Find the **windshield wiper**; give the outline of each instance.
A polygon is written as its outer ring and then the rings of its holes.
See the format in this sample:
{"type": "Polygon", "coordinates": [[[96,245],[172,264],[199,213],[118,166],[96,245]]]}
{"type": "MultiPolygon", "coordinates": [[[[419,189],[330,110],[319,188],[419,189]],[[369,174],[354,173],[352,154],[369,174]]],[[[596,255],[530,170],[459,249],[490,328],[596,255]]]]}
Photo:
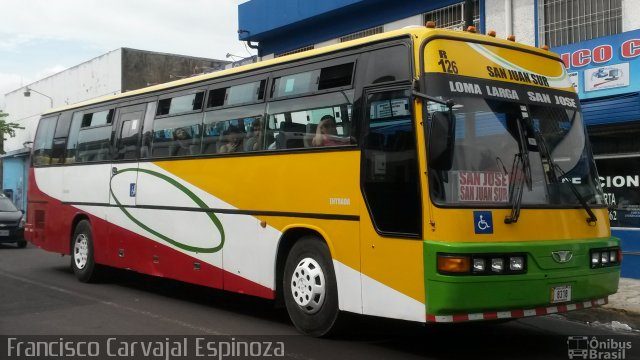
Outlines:
{"type": "Polygon", "coordinates": [[[412,95],[416,96],[416,97],[424,99],[443,105],[447,106],[451,110],[455,104],[455,102],[451,99],[447,100],[443,100],[439,98],[433,97],[417,91],[416,90],[412,90],[412,95]]]}
{"type": "Polygon", "coordinates": [[[554,162],[548,148],[546,141],[543,136],[539,131],[535,131],[537,141],[540,148],[542,154],[546,157],[553,175],[557,180],[556,172],[558,172],[565,181],[560,180],[560,183],[568,184],[572,192],[585,210],[589,216],[586,220],[589,225],[597,223],[597,218],[588,204],[584,198],[579,192],[576,187],[572,182],[567,176],[566,172],[558,165],[554,162]]]}
{"type": "Polygon", "coordinates": [[[524,132],[523,125],[520,118],[516,118],[516,122],[518,135],[517,139],[519,148],[519,153],[514,155],[514,159],[509,177],[510,183],[511,181],[510,190],[512,207],[511,214],[504,219],[505,224],[517,223],[520,214],[524,185],[526,184],[530,192],[532,188],[531,168],[525,133],[524,132]],[[516,170],[521,163],[521,165],[523,176],[519,177],[516,183],[511,182],[513,180],[516,170]]]}

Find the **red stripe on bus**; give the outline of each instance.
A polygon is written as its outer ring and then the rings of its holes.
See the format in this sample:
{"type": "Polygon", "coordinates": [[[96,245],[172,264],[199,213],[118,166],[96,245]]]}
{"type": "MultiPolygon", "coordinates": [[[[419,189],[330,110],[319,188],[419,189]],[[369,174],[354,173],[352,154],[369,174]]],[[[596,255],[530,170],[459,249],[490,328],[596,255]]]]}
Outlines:
{"type": "Polygon", "coordinates": [[[469,321],[469,317],[468,314],[456,314],[454,315],[453,316],[453,322],[468,321],[469,321]]]}

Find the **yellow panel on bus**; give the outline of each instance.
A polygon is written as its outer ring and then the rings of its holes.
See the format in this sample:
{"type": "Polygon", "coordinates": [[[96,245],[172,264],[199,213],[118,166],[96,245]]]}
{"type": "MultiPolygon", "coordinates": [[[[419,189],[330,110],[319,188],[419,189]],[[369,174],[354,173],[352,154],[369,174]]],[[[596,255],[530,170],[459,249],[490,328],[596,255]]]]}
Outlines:
{"type": "Polygon", "coordinates": [[[445,73],[507,82],[568,91],[572,91],[572,86],[561,61],[552,58],[551,52],[547,58],[539,55],[498,46],[471,42],[437,39],[428,42],[425,51],[425,57],[424,72],[445,73]]]}

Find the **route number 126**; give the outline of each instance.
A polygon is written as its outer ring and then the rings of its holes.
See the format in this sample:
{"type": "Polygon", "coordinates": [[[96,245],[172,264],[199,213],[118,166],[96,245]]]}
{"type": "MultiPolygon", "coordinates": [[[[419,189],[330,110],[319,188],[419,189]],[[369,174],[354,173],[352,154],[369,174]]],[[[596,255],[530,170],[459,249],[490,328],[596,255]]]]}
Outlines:
{"type": "Polygon", "coordinates": [[[439,59],[441,60],[437,63],[442,66],[442,71],[448,73],[454,74],[458,74],[458,69],[455,61],[451,61],[446,59],[439,59]]]}

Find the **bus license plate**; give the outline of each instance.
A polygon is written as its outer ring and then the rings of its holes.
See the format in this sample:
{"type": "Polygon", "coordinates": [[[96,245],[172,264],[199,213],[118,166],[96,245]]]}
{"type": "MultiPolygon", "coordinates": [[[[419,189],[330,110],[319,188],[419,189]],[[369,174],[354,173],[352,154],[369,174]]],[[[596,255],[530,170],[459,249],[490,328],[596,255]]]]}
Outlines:
{"type": "Polygon", "coordinates": [[[565,285],[561,286],[553,287],[551,289],[551,303],[555,303],[566,302],[571,301],[571,285],[565,285]]]}
{"type": "Polygon", "coordinates": [[[8,236],[10,235],[10,231],[8,230],[0,230],[0,236],[8,236]]]}

